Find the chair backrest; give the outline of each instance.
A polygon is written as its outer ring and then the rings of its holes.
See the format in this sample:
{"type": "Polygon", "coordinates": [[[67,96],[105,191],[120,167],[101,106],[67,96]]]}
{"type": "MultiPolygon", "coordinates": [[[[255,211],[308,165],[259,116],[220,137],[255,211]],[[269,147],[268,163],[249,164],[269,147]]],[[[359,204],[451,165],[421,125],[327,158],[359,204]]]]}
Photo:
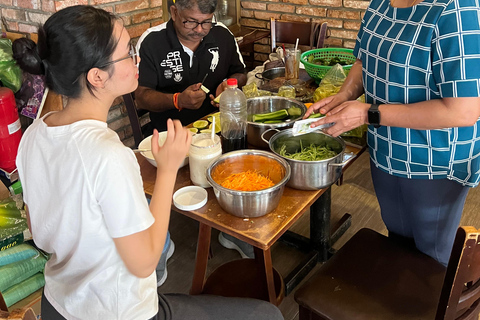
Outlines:
{"type": "Polygon", "coordinates": [[[480,311],[480,231],[473,227],[460,227],[457,232],[450,259],[448,264],[443,286],[437,311],[436,320],[452,320],[456,319],[469,320],[478,320],[480,311]]]}
{"type": "Polygon", "coordinates": [[[298,37],[299,41],[299,45],[308,46],[311,48],[323,48],[327,32],[327,22],[319,23],[276,20],[271,17],[271,48],[273,53],[278,43],[291,44],[295,44],[298,37]]]}
{"type": "Polygon", "coordinates": [[[131,93],[123,95],[124,102],[125,104],[132,129],[135,144],[135,148],[137,148],[139,144],[143,139],[143,136],[142,129],[137,111],[136,105],[135,105],[133,93],[131,93]]]}

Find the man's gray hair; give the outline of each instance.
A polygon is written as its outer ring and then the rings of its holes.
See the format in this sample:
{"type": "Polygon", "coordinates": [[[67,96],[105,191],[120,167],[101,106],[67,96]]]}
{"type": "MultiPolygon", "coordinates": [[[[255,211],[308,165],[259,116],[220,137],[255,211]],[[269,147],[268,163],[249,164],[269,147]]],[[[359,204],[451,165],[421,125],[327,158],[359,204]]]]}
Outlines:
{"type": "Polygon", "coordinates": [[[172,5],[173,5],[177,7],[179,10],[190,9],[194,9],[197,5],[199,10],[202,14],[209,14],[214,13],[215,10],[217,5],[217,0],[174,0],[168,0],[167,3],[169,9],[172,5]]]}

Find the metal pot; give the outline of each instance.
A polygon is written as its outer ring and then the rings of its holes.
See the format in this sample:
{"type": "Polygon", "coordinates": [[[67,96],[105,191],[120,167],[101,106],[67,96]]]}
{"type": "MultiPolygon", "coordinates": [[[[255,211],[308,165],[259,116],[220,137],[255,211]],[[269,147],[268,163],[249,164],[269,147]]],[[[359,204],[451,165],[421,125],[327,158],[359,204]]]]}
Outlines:
{"type": "Polygon", "coordinates": [[[291,175],[291,170],[289,164],[282,158],[268,151],[247,149],[227,153],[212,162],[207,169],[206,175],[208,181],[212,186],[217,200],[222,208],[229,213],[239,217],[259,217],[269,213],[277,207],[284,190],[284,187],[291,175]],[[271,179],[276,185],[266,189],[255,191],[239,191],[225,188],[219,184],[231,174],[244,172],[249,170],[255,171],[271,179]]]}
{"type": "Polygon", "coordinates": [[[344,153],[345,147],[345,143],[342,138],[330,136],[320,131],[316,131],[303,135],[293,136],[292,129],[280,131],[271,129],[277,132],[267,141],[262,134],[262,139],[269,144],[270,150],[287,161],[291,167],[291,177],[287,185],[292,188],[303,190],[316,190],[328,187],[337,181],[341,176],[343,167],[352,159],[356,156],[352,153],[344,153]],[[300,140],[303,146],[312,144],[323,146],[328,146],[338,154],[334,157],[318,161],[303,161],[290,159],[282,156],[279,153],[280,148],[285,144],[287,153],[294,153],[300,150],[300,140]]]}
{"type": "MultiPolygon", "coordinates": [[[[261,97],[256,97],[247,99],[247,142],[252,145],[258,148],[268,149],[268,142],[265,142],[261,137],[264,132],[270,129],[276,129],[281,130],[292,127],[295,121],[302,119],[307,109],[303,103],[294,99],[275,96],[263,96],[261,97]],[[253,122],[252,119],[253,114],[265,113],[272,112],[283,109],[287,109],[293,106],[298,107],[302,110],[301,115],[293,119],[288,119],[284,122],[273,124],[268,124],[253,122]]],[[[271,132],[266,138],[270,138],[274,132],[271,132]]]]}
{"type": "Polygon", "coordinates": [[[276,78],[285,76],[285,67],[276,67],[266,70],[264,70],[261,74],[259,73],[255,74],[255,78],[265,81],[263,82],[267,82],[276,78]]]}

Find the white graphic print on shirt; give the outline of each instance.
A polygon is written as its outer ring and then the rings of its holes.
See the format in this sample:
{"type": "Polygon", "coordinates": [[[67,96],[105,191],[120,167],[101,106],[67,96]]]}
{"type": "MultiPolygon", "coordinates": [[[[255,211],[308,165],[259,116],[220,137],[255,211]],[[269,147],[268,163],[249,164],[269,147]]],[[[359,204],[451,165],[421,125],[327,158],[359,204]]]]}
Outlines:
{"type": "Polygon", "coordinates": [[[164,73],[165,78],[168,79],[172,77],[172,72],[174,73],[174,77],[173,78],[176,82],[180,82],[182,79],[182,77],[180,73],[183,71],[183,66],[182,61],[180,55],[180,51],[174,51],[167,53],[167,58],[163,60],[160,65],[163,67],[167,67],[171,69],[169,70],[165,70],[164,73]]]}
{"type": "Polygon", "coordinates": [[[212,55],[212,57],[210,69],[213,73],[214,72],[218,64],[219,60],[219,48],[217,47],[213,48],[208,49],[208,50],[212,55]]]}

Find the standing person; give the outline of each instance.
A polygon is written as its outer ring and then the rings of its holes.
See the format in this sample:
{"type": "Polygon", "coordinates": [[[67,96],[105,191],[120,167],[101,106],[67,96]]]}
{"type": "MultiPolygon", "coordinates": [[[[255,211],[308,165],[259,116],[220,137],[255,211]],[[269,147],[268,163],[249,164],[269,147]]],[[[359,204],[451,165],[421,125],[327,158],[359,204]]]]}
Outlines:
{"type": "Polygon", "coordinates": [[[313,104],[305,116],[315,112],[326,114],[325,118],[316,122],[313,127],[328,122],[335,122],[334,126],[324,131],[334,136],[369,122],[368,139],[372,176],[383,219],[390,234],[414,239],[417,248],[446,266],[469,188],[478,186],[480,175],[480,124],[480,26],[479,21],[480,9],[475,1],[448,0],[372,0],[364,16],[354,51],[357,59],[339,93],[313,104]],[[366,103],[355,101],[364,92],[366,103]]]}
{"type": "Polygon", "coordinates": [[[244,85],[247,79],[243,60],[234,36],[223,24],[215,22],[214,13],[218,0],[168,0],[168,6],[171,17],[169,21],[149,29],[142,35],[137,44],[137,48],[142,59],[139,68],[139,86],[135,93],[138,108],[149,110],[153,126],[160,131],[165,130],[167,118],[179,119],[183,125],[187,125],[210,113],[218,111],[212,104],[213,99],[226,89],[226,78],[236,78],[240,88],[244,85]],[[203,86],[210,90],[208,95],[201,88],[201,81],[205,79],[203,86]]]}
{"type": "Polygon", "coordinates": [[[190,146],[191,136],[179,121],[167,120],[167,139],[162,147],[158,147],[158,132],[154,131],[151,148],[158,165],[155,187],[150,205],[145,198],[138,164],[132,151],[123,145],[118,136],[106,124],[108,112],[115,98],[136,89],[138,82],[137,58],[129,36],[121,21],[106,11],[89,6],[72,6],[53,14],[39,30],[38,46],[30,43],[18,61],[25,71],[45,74],[47,86],[52,90],[68,97],[68,103],[62,111],[49,113],[34,122],[25,132],[18,150],[17,165],[24,192],[24,199],[28,207],[28,220],[35,244],[52,255],[45,267],[45,285],[41,309],[43,319],[239,319],[282,319],[279,309],[265,302],[251,299],[237,299],[209,296],[165,295],[157,294],[155,268],[163,249],[169,221],[172,194],[177,171],[190,146]]]}
{"type": "MultiPolygon", "coordinates": [[[[139,86],[135,93],[136,102],[138,107],[150,111],[150,117],[152,126],[160,131],[166,130],[166,119],[179,119],[185,126],[208,114],[218,110],[212,100],[227,88],[226,78],[236,78],[240,89],[247,81],[243,59],[235,39],[231,32],[223,24],[215,22],[214,13],[218,0],[168,0],[168,6],[171,16],[170,20],[158,26],[153,27],[144,32],[137,44],[137,49],[142,59],[139,65],[139,86]],[[205,79],[203,86],[209,89],[211,93],[207,94],[201,89],[201,82],[205,79]]],[[[222,232],[219,235],[219,241],[224,247],[238,251],[242,258],[254,258],[253,246],[222,232]]],[[[159,270],[159,278],[164,278],[165,274],[161,275],[163,270],[159,270]]],[[[161,257],[165,262],[165,254],[161,257]]]]}

